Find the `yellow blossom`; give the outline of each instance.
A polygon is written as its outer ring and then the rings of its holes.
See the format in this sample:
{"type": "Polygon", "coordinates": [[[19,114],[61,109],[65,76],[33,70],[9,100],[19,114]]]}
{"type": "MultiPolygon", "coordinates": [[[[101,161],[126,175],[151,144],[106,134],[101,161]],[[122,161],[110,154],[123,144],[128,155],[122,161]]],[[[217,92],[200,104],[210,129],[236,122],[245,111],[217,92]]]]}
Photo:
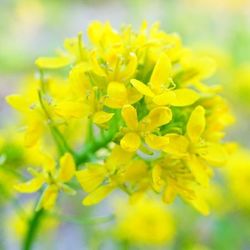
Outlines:
{"type": "Polygon", "coordinates": [[[167,107],[159,107],[152,109],[148,115],[146,116],[139,122],[138,121],[136,109],[132,105],[128,105],[123,107],[122,112],[122,116],[127,126],[127,131],[123,138],[121,139],[120,144],[123,149],[132,152],[136,151],[140,147],[141,141],[141,137],[144,138],[147,143],[153,148],[157,148],[159,143],[161,144],[163,143],[167,144],[168,140],[163,140],[166,138],[156,136],[152,134],[153,131],[166,124],[170,122],[172,118],[171,110],[167,107]]]}
{"type": "Polygon", "coordinates": [[[158,105],[170,105],[179,107],[184,106],[190,105],[197,101],[199,97],[197,93],[193,90],[184,88],[178,89],[174,89],[174,87],[171,87],[172,79],[172,68],[171,63],[168,57],[164,54],[162,54],[156,63],[151,76],[150,80],[148,84],[149,86],[135,79],[131,79],[131,84],[141,93],[146,96],[152,99],[153,102],[158,105]]]}
{"type": "Polygon", "coordinates": [[[168,243],[172,240],[175,233],[175,227],[173,219],[170,213],[161,203],[151,199],[144,198],[135,204],[125,204],[118,200],[116,207],[117,224],[115,228],[115,232],[118,237],[132,242],[135,244],[149,245],[151,244],[162,245],[168,243]]]}
{"type": "Polygon", "coordinates": [[[32,193],[38,191],[46,183],[46,187],[42,195],[39,206],[46,209],[50,209],[54,207],[59,191],[64,191],[73,194],[76,192],[70,188],[66,183],[71,180],[75,173],[75,165],[74,160],[70,154],[66,153],[65,155],[60,158],[59,169],[56,168],[56,164],[52,158],[48,155],[44,155],[43,160],[44,165],[42,166],[42,170],[43,171],[39,172],[33,169],[32,168],[31,172],[34,178],[27,182],[18,184],[15,187],[16,190],[23,193],[32,193]]]}
{"type": "Polygon", "coordinates": [[[147,166],[143,161],[139,160],[135,160],[131,161],[133,153],[128,152],[124,151],[121,147],[117,146],[112,150],[112,152],[105,162],[103,164],[95,163],[88,163],[85,170],[81,170],[76,172],[76,176],[81,185],[87,193],[91,193],[86,197],[84,198],[83,203],[85,205],[92,205],[98,203],[114,190],[115,188],[119,187],[129,192],[127,188],[128,182],[136,184],[136,181],[142,178],[146,175],[147,166]]]}
{"type": "MultiPolygon", "coordinates": [[[[218,95],[219,88],[210,86],[205,82],[215,71],[215,64],[210,58],[202,56],[183,46],[181,39],[177,34],[170,34],[160,29],[159,22],[150,27],[144,21],[138,31],[134,31],[131,26],[125,26],[120,30],[114,29],[109,22],[103,23],[95,21],[89,25],[86,37],[80,32],[75,38],[69,38],[64,41],[64,49],[54,57],[39,57],[35,63],[39,71],[38,78],[28,79],[17,94],[10,95],[6,99],[9,104],[20,112],[22,131],[24,131],[25,145],[29,147],[25,154],[31,154],[34,159],[27,158],[27,162],[33,166],[42,165],[42,171],[30,170],[34,178],[28,182],[15,187],[21,192],[37,192],[43,185],[47,185],[42,196],[40,206],[47,208],[53,207],[60,190],[72,192],[68,182],[72,179],[75,169],[78,182],[87,194],[83,201],[83,205],[93,205],[98,203],[118,188],[129,195],[132,202],[139,201],[145,194],[153,191],[161,196],[165,202],[171,203],[177,195],[204,214],[208,214],[209,209],[203,196],[201,189],[207,187],[212,177],[212,166],[224,166],[228,156],[221,141],[225,134],[225,128],[233,123],[233,117],[226,101],[218,95]],[[53,154],[58,151],[60,159],[58,169],[54,160],[46,156],[39,156],[40,147],[48,149],[53,154]]],[[[158,241],[165,239],[164,233],[158,241]]]]}
{"type": "Polygon", "coordinates": [[[224,169],[223,173],[227,182],[227,185],[230,191],[232,201],[236,206],[244,210],[249,211],[250,211],[250,199],[248,189],[249,191],[250,184],[249,180],[250,176],[250,160],[249,151],[246,149],[239,149],[232,153],[230,157],[227,165],[224,169]]]}

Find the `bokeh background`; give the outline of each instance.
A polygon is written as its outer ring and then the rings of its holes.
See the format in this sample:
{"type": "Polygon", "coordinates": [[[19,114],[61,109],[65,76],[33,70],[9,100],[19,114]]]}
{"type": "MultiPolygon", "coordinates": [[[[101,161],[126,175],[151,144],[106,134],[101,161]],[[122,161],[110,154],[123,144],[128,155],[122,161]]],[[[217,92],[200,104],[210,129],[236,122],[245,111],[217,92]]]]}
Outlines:
{"type": "MultiPolygon", "coordinates": [[[[250,107],[250,2],[246,0],[113,0],[59,0],[0,0],[0,126],[1,132],[5,126],[12,127],[15,116],[7,106],[4,99],[6,95],[13,92],[27,75],[35,73],[34,61],[36,57],[53,55],[55,49],[62,47],[64,38],[76,36],[79,31],[85,31],[89,23],[94,20],[110,21],[113,26],[117,28],[124,24],[132,24],[135,28],[139,28],[142,21],[147,20],[150,24],[158,20],[165,31],[179,33],[185,45],[190,47],[202,55],[209,55],[217,61],[217,71],[212,81],[223,85],[225,89],[223,93],[229,100],[236,119],[235,125],[228,132],[227,140],[238,141],[245,149],[244,154],[233,160],[235,164],[248,164],[249,168],[244,170],[239,169],[246,178],[239,178],[235,185],[244,184],[239,192],[245,192],[244,200],[250,199],[250,169],[249,151],[250,143],[250,131],[249,127],[250,107]]],[[[242,206],[242,202],[238,202],[240,194],[230,195],[230,185],[221,180],[220,172],[216,178],[216,190],[211,194],[214,205],[214,210],[210,216],[204,218],[192,209],[178,202],[169,208],[172,212],[176,227],[174,235],[171,241],[162,246],[124,242],[115,236],[113,215],[114,205],[109,200],[92,209],[91,219],[85,219],[90,211],[79,206],[65,206],[66,215],[59,218],[52,217],[47,219],[34,249],[56,249],[60,250],[77,249],[190,249],[199,250],[214,249],[223,250],[250,249],[250,206],[242,206]]],[[[2,191],[0,195],[0,220],[5,222],[0,222],[0,249],[14,250],[19,249],[19,242],[25,229],[13,208],[13,204],[5,199],[2,191]]],[[[26,211],[31,210],[32,205],[30,200],[22,200],[26,211]]]]}

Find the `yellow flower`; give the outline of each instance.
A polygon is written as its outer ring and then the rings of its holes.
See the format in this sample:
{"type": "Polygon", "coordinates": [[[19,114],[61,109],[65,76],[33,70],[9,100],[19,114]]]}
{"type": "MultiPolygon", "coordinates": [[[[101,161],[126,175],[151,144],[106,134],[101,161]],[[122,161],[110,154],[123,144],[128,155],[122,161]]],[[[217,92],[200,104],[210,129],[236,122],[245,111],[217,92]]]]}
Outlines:
{"type": "Polygon", "coordinates": [[[98,21],[94,21],[89,25],[88,30],[88,36],[90,40],[94,45],[99,46],[103,48],[108,47],[111,45],[121,42],[121,40],[120,36],[111,26],[109,22],[105,22],[104,24],[98,21]]]}
{"type": "Polygon", "coordinates": [[[207,215],[209,214],[209,209],[208,205],[206,201],[202,195],[202,189],[197,183],[194,178],[193,174],[183,160],[175,159],[169,156],[170,157],[166,157],[156,162],[155,163],[152,170],[152,184],[153,188],[156,192],[161,193],[162,191],[163,200],[167,203],[172,203],[177,195],[180,195],[185,201],[189,203],[202,214],[207,215]]]}
{"type": "MultiPolygon", "coordinates": [[[[92,118],[95,124],[100,125],[106,123],[112,119],[114,113],[110,113],[103,110],[104,108],[104,103],[105,97],[101,100],[97,98],[99,94],[98,88],[92,88],[90,79],[88,73],[89,67],[84,63],[80,63],[72,69],[69,74],[70,86],[70,91],[73,92],[77,99],[81,100],[78,107],[82,108],[85,107],[85,114],[92,118]]],[[[65,112],[65,107],[61,107],[62,112],[65,112]]],[[[67,108],[67,103],[65,105],[67,108]]],[[[75,110],[74,108],[71,112],[75,110]]],[[[72,102],[75,103],[75,101],[72,102]]]]}
{"type": "Polygon", "coordinates": [[[44,155],[43,160],[44,164],[42,167],[42,171],[40,172],[32,169],[31,171],[34,176],[34,178],[27,182],[18,184],[15,187],[16,190],[23,193],[32,193],[38,191],[46,183],[46,188],[43,192],[40,202],[39,206],[44,208],[49,209],[53,208],[57,199],[60,190],[73,194],[76,192],[70,188],[66,183],[71,180],[75,173],[75,165],[74,160],[70,154],[66,152],[60,159],[59,165],[59,169],[56,169],[56,164],[52,158],[48,155],[44,155]]]}
{"type": "Polygon", "coordinates": [[[240,208],[245,210],[249,212],[250,210],[250,196],[248,191],[250,186],[250,181],[249,183],[250,175],[250,161],[249,150],[247,149],[239,149],[235,151],[237,152],[232,153],[229,159],[227,166],[223,169],[223,173],[227,182],[227,185],[230,191],[231,196],[233,196],[229,198],[232,199],[232,203],[237,205],[240,208]]]}
{"type": "Polygon", "coordinates": [[[128,182],[136,184],[136,181],[141,179],[146,175],[147,165],[141,160],[132,160],[133,154],[129,152],[125,151],[119,146],[115,146],[112,151],[110,155],[103,164],[95,163],[90,163],[86,164],[86,169],[82,170],[76,172],[76,176],[83,189],[90,194],[85,197],[83,201],[83,205],[93,205],[98,203],[113,191],[117,187],[124,189],[128,192],[127,188],[128,182]]]}
{"type": "Polygon", "coordinates": [[[70,62],[69,58],[65,57],[41,57],[37,59],[35,63],[39,68],[50,69],[55,69],[59,68],[64,67],[70,64],[70,62]]]}
{"type": "Polygon", "coordinates": [[[216,166],[225,165],[228,156],[226,151],[222,145],[218,143],[208,141],[201,136],[205,133],[206,124],[205,109],[201,106],[197,106],[192,112],[187,123],[186,131],[186,135],[170,134],[164,136],[169,139],[168,143],[163,146],[163,151],[171,155],[174,158],[168,157],[162,162],[156,162],[153,168],[152,173],[153,186],[156,191],[160,192],[165,185],[165,190],[163,195],[166,202],[172,202],[177,194],[181,195],[185,200],[193,205],[197,209],[204,214],[208,214],[208,207],[205,201],[202,197],[202,192],[199,191],[200,187],[196,183],[201,185],[207,187],[212,174],[210,166],[216,166]],[[168,165],[170,167],[164,167],[168,165]]]}
{"type": "Polygon", "coordinates": [[[249,84],[250,80],[250,62],[239,65],[232,73],[232,76],[230,76],[231,79],[229,87],[225,90],[227,90],[227,95],[231,97],[235,102],[235,104],[240,105],[242,109],[246,108],[248,111],[250,102],[249,103],[250,88],[249,84]]]}
{"type": "Polygon", "coordinates": [[[105,99],[105,105],[108,107],[116,109],[118,108],[122,108],[124,105],[133,104],[139,101],[142,97],[142,96],[135,88],[131,87],[127,88],[123,83],[117,82],[110,82],[107,87],[107,95],[105,99]]]}
{"type": "Polygon", "coordinates": [[[131,84],[141,93],[146,96],[152,99],[153,102],[158,105],[170,105],[179,107],[191,105],[199,99],[199,95],[195,91],[186,88],[176,89],[170,87],[172,82],[172,68],[171,63],[168,57],[163,53],[157,61],[152,73],[150,80],[148,84],[149,86],[135,79],[131,79],[131,84]]]}
{"type": "Polygon", "coordinates": [[[162,137],[151,134],[160,127],[170,122],[172,118],[171,110],[167,107],[158,107],[151,110],[148,115],[144,117],[141,121],[138,121],[136,109],[130,105],[125,105],[122,109],[122,116],[127,126],[126,132],[123,138],[121,139],[120,144],[123,149],[127,151],[132,152],[136,151],[140,146],[141,142],[141,138],[144,138],[146,142],[149,146],[153,148],[158,148],[160,144],[165,144],[169,141],[162,137]]]}
{"type": "Polygon", "coordinates": [[[206,118],[206,128],[203,134],[203,136],[207,141],[216,142],[216,143],[223,139],[225,135],[225,129],[229,126],[235,123],[235,118],[233,115],[229,105],[221,96],[215,96],[213,97],[203,101],[202,106],[207,110],[209,114],[206,118]]]}
{"type": "Polygon", "coordinates": [[[212,58],[205,56],[197,56],[192,52],[191,51],[186,49],[182,54],[182,56],[180,59],[180,65],[182,66],[175,74],[173,78],[174,78],[174,82],[176,82],[179,86],[194,85],[199,91],[204,92],[214,92],[218,91],[218,86],[209,86],[203,83],[203,79],[204,80],[208,78],[212,75],[213,75],[216,69],[216,63],[212,58]]]}
{"type": "Polygon", "coordinates": [[[192,112],[189,118],[186,129],[186,136],[175,134],[171,134],[167,136],[169,139],[169,143],[164,149],[165,152],[174,154],[174,155],[183,157],[186,163],[195,177],[198,182],[203,185],[207,185],[210,178],[211,172],[208,167],[208,165],[219,166],[225,164],[227,159],[227,153],[221,144],[208,141],[204,138],[202,136],[204,133],[206,127],[206,123],[205,110],[202,106],[197,106],[192,112]]]}
{"type": "Polygon", "coordinates": [[[116,202],[116,217],[117,221],[115,229],[115,233],[118,238],[130,241],[134,244],[150,245],[151,244],[157,245],[161,245],[169,243],[173,239],[175,232],[175,225],[172,217],[169,211],[167,211],[163,204],[154,200],[145,198],[134,204],[127,204],[118,200],[116,202]]]}
{"type": "Polygon", "coordinates": [[[24,137],[24,144],[29,147],[35,145],[41,137],[45,128],[44,120],[44,116],[40,111],[40,107],[38,103],[33,100],[35,99],[27,99],[26,97],[19,95],[14,94],[9,96],[6,99],[9,104],[16,109],[22,113],[26,118],[26,131],[24,137]]]}

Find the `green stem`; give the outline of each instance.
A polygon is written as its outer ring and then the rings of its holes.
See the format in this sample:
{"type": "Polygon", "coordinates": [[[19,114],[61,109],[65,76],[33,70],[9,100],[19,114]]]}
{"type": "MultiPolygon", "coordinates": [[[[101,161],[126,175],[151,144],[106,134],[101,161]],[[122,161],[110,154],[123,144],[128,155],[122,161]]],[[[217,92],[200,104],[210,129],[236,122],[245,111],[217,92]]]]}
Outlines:
{"type": "Polygon", "coordinates": [[[97,140],[92,143],[87,144],[83,151],[79,154],[75,156],[76,165],[78,166],[91,159],[91,158],[95,152],[102,148],[107,146],[110,141],[112,140],[113,136],[114,135],[110,134],[109,135],[105,137],[101,140],[97,140]]]}
{"type": "MultiPolygon", "coordinates": [[[[114,138],[119,129],[119,124],[117,123],[117,119],[114,118],[109,127],[109,129],[106,134],[102,132],[100,138],[94,139],[94,138],[86,143],[86,145],[80,153],[76,154],[75,155],[75,161],[77,166],[78,166],[91,159],[91,158],[98,150],[107,146],[114,138]]],[[[115,115],[117,116],[121,114],[116,113],[115,115]]]]}
{"type": "Polygon", "coordinates": [[[31,250],[32,248],[32,244],[34,241],[34,239],[38,230],[40,222],[42,217],[45,213],[43,209],[38,210],[40,211],[36,211],[30,221],[28,230],[26,234],[26,236],[24,240],[23,248],[21,249],[26,250],[31,250]]]}

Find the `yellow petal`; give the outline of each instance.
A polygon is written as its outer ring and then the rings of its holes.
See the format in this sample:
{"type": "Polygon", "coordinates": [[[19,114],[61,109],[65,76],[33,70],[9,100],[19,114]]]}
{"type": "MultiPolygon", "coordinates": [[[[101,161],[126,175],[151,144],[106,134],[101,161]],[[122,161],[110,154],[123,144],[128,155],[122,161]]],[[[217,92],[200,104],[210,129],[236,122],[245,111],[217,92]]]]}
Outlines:
{"type": "Polygon", "coordinates": [[[91,87],[89,77],[87,73],[87,72],[91,70],[89,63],[79,63],[73,67],[69,74],[69,79],[71,87],[72,92],[77,96],[81,96],[82,93],[86,93],[91,87]]]}
{"type": "Polygon", "coordinates": [[[117,145],[112,149],[110,156],[107,158],[106,163],[106,168],[112,172],[113,170],[114,172],[114,168],[117,169],[117,166],[123,165],[129,163],[134,153],[124,150],[121,146],[117,145]]]}
{"type": "Polygon", "coordinates": [[[96,112],[93,117],[93,122],[96,124],[102,124],[107,122],[112,119],[112,118],[114,114],[115,113],[109,113],[102,111],[98,111],[100,112],[96,112]]]}
{"type": "Polygon", "coordinates": [[[70,101],[66,101],[60,101],[56,103],[56,107],[55,105],[53,112],[54,111],[56,115],[60,116],[66,119],[72,118],[76,118],[79,119],[85,117],[89,114],[89,110],[90,110],[88,105],[82,101],[75,100],[70,101]]]}
{"type": "Polygon", "coordinates": [[[17,110],[21,112],[25,112],[28,111],[29,107],[29,106],[25,98],[20,95],[14,94],[12,95],[10,95],[6,97],[6,99],[7,103],[17,110]]]}
{"type": "Polygon", "coordinates": [[[175,95],[175,97],[171,103],[171,105],[179,107],[186,106],[190,105],[196,102],[199,98],[199,97],[198,93],[192,90],[188,89],[178,89],[173,91],[175,95]]]}
{"type": "Polygon", "coordinates": [[[115,82],[110,82],[107,88],[107,95],[108,95],[105,101],[105,105],[111,108],[120,108],[124,105],[127,104],[128,100],[127,94],[127,90],[124,84],[123,83],[115,82]]]}
{"type": "Polygon", "coordinates": [[[69,58],[67,57],[39,57],[35,62],[35,63],[39,68],[50,69],[55,69],[64,67],[70,64],[71,63],[69,58]]]}
{"type": "Polygon", "coordinates": [[[197,151],[198,154],[210,164],[215,166],[219,166],[223,165],[227,162],[228,156],[228,154],[224,147],[222,145],[214,143],[207,143],[205,147],[199,148],[197,151]]]}
{"type": "Polygon", "coordinates": [[[133,130],[137,129],[138,125],[137,111],[136,110],[132,105],[124,105],[122,109],[121,114],[125,122],[127,127],[133,130]]]}
{"type": "Polygon", "coordinates": [[[121,139],[120,144],[123,149],[129,152],[133,152],[137,150],[139,147],[141,143],[141,140],[139,136],[135,133],[126,133],[128,134],[124,134],[126,135],[121,139]]]}
{"type": "Polygon", "coordinates": [[[152,149],[156,149],[160,150],[164,147],[169,143],[169,138],[164,136],[159,136],[152,134],[150,134],[145,137],[145,141],[152,149]]]}
{"type": "Polygon", "coordinates": [[[107,186],[102,186],[91,193],[83,200],[83,205],[88,206],[94,205],[98,203],[108,196],[114,189],[114,186],[112,185],[105,185],[107,186]]]}
{"type": "Polygon", "coordinates": [[[99,64],[98,60],[97,59],[97,55],[96,51],[93,51],[90,55],[90,60],[92,69],[94,73],[100,76],[104,77],[106,76],[106,72],[104,70],[99,64]]]}
{"type": "Polygon", "coordinates": [[[37,177],[35,178],[34,178],[27,182],[18,184],[14,187],[18,192],[27,193],[32,193],[38,191],[42,186],[44,182],[44,181],[43,177],[37,177]]]}
{"type": "Polygon", "coordinates": [[[181,157],[186,155],[189,143],[185,136],[180,135],[176,134],[168,134],[164,136],[169,139],[169,143],[164,146],[163,151],[170,154],[174,156],[181,157]]]}
{"type": "Polygon", "coordinates": [[[82,187],[86,192],[91,192],[101,185],[105,178],[107,174],[107,171],[105,167],[99,164],[95,164],[89,163],[91,164],[86,164],[86,169],[82,170],[76,172],[76,175],[77,179],[82,187]]]}
{"type": "Polygon", "coordinates": [[[186,199],[187,203],[188,202],[197,210],[202,214],[206,216],[209,215],[210,211],[209,207],[205,200],[200,197],[196,195],[195,195],[193,199],[186,199]]]}
{"type": "Polygon", "coordinates": [[[130,164],[127,164],[123,174],[121,177],[123,182],[130,181],[136,181],[140,180],[148,175],[148,167],[146,163],[142,160],[136,159],[138,160],[133,160],[128,163],[130,164]]]}
{"type": "Polygon", "coordinates": [[[195,142],[200,138],[203,133],[205,129],[206,124],[205,113],[205,109],[201,106],[197,106],[192,112],[189,119],[187,126],[187,134],[191,141],[195,142]]]}
{"type": "Polygon", "coordinates": [[[88,32],[88,37],[93,44],[98,45],[101,41],[101,39],[103,35],[104,26],[101,22],[97,21],[95,21],[91,23],[88,27],[87,34],[88,32]]]}
{"type": "Polygon", "coordinates": [[[145,129],[151,131],[168,123],[172,120],[172,112],[170,108],[166,107],[158,107],[153,109],[152,109],[148,115],[143,119],[143,123],[147,124],[145,129]]]}
{"type": "Polygon", "coordinates": [[[161,90],[163,86],[168,87],[170,82],[170,80],[172,73],[171,61],[170,60],[166,54],[162,53],[157,62],[152,73],[150,80],[150,85],[153,90],[157,93],[161,92],[161,90]]]}
{"type": "Polygon", "coordinates": [[[216,64],[214,60],[210,58],[206,57],[198,57],[192,56],[190,53],[184,56],[183,56],[181,61],[180,62],[185,70],[184,72],[186,73],[188,77],[185,77],[184,81],[191,82],[196,82],[207,78],[213,74],[216,69],[216,64]]]}
{"type": "Polygon", "coordinates": [[[196,180],[199,184],[204,186],[207,187],[209,183],[210,175],[208,171],[207,170],[207,166],[200,161],[195,155],[193,155],[187,159],[186,162],[196,180]]]}
{"type": "Polygon", "coordinates": [[[55,205],[58,195],[58,188],[54,185],[52,185],[47,187],[42,195],[41,202],[40,200],[41,205],[44,209],[48,210],[52,209],[55,205]]]}
{"type": "Polygon", "coordinates": [[[60,159],[60,164],[59,175],[58,177],[60,181],[65,182],[69,182],[67,181],[71,180],[75,173],[75,163],[73,158],[71,154],[69,153],[65,153],[60,159]]]}
{"type": "Polygon", "coordinates": [[[119,79],[124,80],[131,78],[135,73],[136,72],[137,64],[137,58],[135,53],[129,53],[129,56],[128,63],[125,68],[119,75],[119,79]]]}
{"type": "Polygon", "coordinates": [[[133,86],[142,94],[146,96],[153,97],[154,97],[155,94],[152,91],[147,85],[135,79],[133,79],[130,81],[133,86]]]}
{"type": "Polygon", "coordinates": [[[133,87],[129,87],[131,88],[127,88],[128,102],[128,104],[133,104],[139,101],[143,96],[140,92],[133,87]]]}
{"type": "Polygon", "coordinates": [[[41,121],[37,121],[35,120],[30,122],[29,121],[28,127],[24,136],[24,143],[26,147],[31,147],[35,145],[41,137],[43,132],[44,126],[43,128],[43,123],[41,121]]]}
{"type": "Polygon", "coordinates": [[[122,99],[126,99],[127,97],[127,92],[126,88],[124,84],[119,82],[110,82],[108,85],[107,89],[107,93],[109,97],[113,98],[122,99]]]}
{"type": "Polygon", "coordinates": [[[43,168],[48,172],[53,172],[55,168],[55,162],[53,158],[49,155],[44,153],[40,153],[40,158],[41,156],[40,160],[43,168]]]}
{"type": "Polygon", "coordinates": [[[176,96],[174,92],[174,91],[164,91],[162,94],[158,95],[153,98],[153,102],[158,105],[167,105],[172,104],[174,100],[176,97],[176,96]]]}

